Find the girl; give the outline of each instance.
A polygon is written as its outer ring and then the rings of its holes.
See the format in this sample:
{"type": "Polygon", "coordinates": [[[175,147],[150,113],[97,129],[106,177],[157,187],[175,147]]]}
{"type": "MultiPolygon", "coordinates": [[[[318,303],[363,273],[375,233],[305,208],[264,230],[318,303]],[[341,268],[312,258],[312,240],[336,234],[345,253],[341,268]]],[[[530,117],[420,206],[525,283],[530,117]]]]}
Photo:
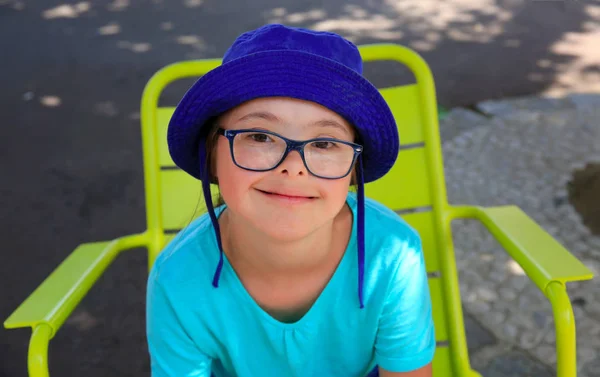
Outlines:
{"type": "Polygon", "coordinates": [[[431,362],[436,348],[428,284],[420,239],[417,233],[388,208],[364,197],[364,183],[379,179],[394,165],[399,149],[397,128],[390,110],[378,90],[362,76],[362,59],[356,46],[336,34],[273,24],[242,34],[226,52],[222,65],[200,78],[180,101],[169,124],[168,141],[171,157],[179,167],[202,182],[208,213],[193,221],[158,257],[148,279],[147,304],[147,332],[153,377],[239,377],[272,376],[280,377],[431,376],[431,362]],[[217,183],[224,202],[213,208],[209,183],[217,183]],[[356,186],[356,194],[349,191],[350,186],[356,186]]]}

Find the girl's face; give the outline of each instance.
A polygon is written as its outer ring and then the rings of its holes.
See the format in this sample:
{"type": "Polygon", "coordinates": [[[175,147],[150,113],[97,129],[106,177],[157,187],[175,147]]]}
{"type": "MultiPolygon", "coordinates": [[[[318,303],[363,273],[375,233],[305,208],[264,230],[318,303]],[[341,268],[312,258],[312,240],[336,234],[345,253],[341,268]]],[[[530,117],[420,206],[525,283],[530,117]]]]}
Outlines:
{"type": "MultiPolygon", "coordinates": [[[[260,232],[274,239],[285,241],[300,239],[308,235],[333,219],[344,206],[352,175],[337,179],[327,179],[319,178],[309,173],[298,152],[292,150],[276,169],[264,172],[254,172],[243,169],[235,165],[231,156],[229,141],[226,137],[220,136],[217,141],[215,153],[215,174],[218,179],[221,194],[228,207],[230,214],[260,232]]],[[[312,102],[289,98],[273,97],[253,100],[245,103],[229,111],[220,118],[219,127],[228,130],[251,129],[274,132],[289,139],[304,140],[320,137],[328,137],[350,142],[354,142],[354,130],[341,116],[322,106],[312,102]]],[[[258,136],[251,139],[256,142],[265,142],[266,138],[258,136]]]]}

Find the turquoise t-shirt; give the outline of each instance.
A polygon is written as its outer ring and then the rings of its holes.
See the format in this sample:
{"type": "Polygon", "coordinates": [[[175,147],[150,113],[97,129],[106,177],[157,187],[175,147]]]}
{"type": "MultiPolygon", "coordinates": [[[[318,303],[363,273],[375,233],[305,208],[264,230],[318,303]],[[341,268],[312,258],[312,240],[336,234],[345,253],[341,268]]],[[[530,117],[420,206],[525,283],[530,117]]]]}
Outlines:
{"type": "MultiPolygon", "coordinates": [[[[309,311],[295,323],[280,322],[261,309],[244,288],[226,257],[218,288],[213,287],[212,280],[219,258],[218,246],[209,216],[204,215],[195,220],[174,239],[158,257],[148,279],[147,302],[147,336],[153,377],[210,377],[212,373],[216,377],[311,377],[364,377],[377,365],[394,372],[404,372],[421,368],[432,361],[435,349],[435,338],[427,276],[419,235],[394,212],[373,200],[365,199],[365,247],[364,308],[360,310],[357,292],[358,276],[357,272],[356,221],[345,254],[330,281],[309,311]]],[[[356,195],[350,192],[347,201],[356,220],[356,195]]],[[[218,207],[217,216],[225,208],[218,207]]]]}

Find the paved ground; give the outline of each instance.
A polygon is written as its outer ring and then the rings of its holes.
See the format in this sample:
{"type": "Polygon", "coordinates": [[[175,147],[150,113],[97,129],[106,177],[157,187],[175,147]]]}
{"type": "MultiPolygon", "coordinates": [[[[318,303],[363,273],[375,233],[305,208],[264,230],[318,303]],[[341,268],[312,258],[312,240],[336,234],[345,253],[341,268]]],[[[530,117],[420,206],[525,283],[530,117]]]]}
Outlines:
{"type": "MultiPolygon", "coordinates": [[[[0,318],[5,318],[77,244],[144,230],[142,162],[138,119],[139,99],[144,85],[155,70],[176,60],[220,56],[237,34],[267,22],[279,22],[337,31],[360,43],[388,41],[409,45],[420,51],[431,66],[437,82],[439,100],[444,106],[469,106],[483,100],[535,93],[598,89],[599,82],[598,50],[592,43],[598,35],[599,8],[594,1],[456,0],[443,2],[375,1],[281,1],[267,0],[233,3],[213,0],[161,1],[83,1],[79,2],[0,0],[0,107],[4,132],[0,142],[0,203],[5,252],[0,254],[0,285],[5,287],[0,304],[0,318]]],[[[56,375],[121,376],[141,376],[148,372],[143,325],[145,257],[140,249],[120,257],[80,306],[78,311],[51,343],[51,367],[56,375]]],[[[24,377],[29,330],[0,331],[0,376],[24,377]]],[[[390,64],[367,65],[366,74],[379,86],[407,80],[405,72],[390,64]]],[[[471,129],[466,122],[441,130],[447,142],[471,129]]],[[[189,83],[172,86],[161,101],[174,104],[189,83]]],[[[504,357],[521,358],[525,354],[518,352],[504,357]]],[[[486,341],[484,334],[471,342],[486,341]]],[[[496,365],[506,365],[502,359],[495,359],[496,365]]],[[[479,321],[474,313],[472,330],[479,321]]]]}
{"type": "MultiPolygon", "coordinates": [[[[488,206],[514,204],[521,208],[592,270],[597,278],[589,282],[569,283],[568,290],[573,302],[578,332],[578,364],[581,377],[600,376],[597,362],[600,358],[600,256],[600,234],[585,224],[595,224],[600,218],[600,213],[591,213],[588,209],[598,204],[598,191],[586,197],[585,192],[600,176],[592,167],[600,162],[600,94],[578,95],[557,99],[524,98],[480,104],[476,107],[490,117],[455,110],[440,126],[452,129],[455,122],[471,128],[443,144],[449,201],[454,204],[475,204],[488,206]],[[591,199],[577,204],[586,211],[578,212],[573,199],[581,200],[587,198],[591,199]],[[582,185],[580,175],[586,176],[589,181],[582,185]],[[581,193],[578,198],[569,195],[569,191],[581,193]]],[[[493,341],[487,341],[472,354],[473,366],[494,376],[524,375],[546,376],[555,366],[555,335],[551,307],[545,297],[481,225],[474,221],[457,221],[454,225],[454,239],[464,305],[472,319],[490,332],[493,341]],[[540,371],[526,373],[536,368],[540,371]]]]}

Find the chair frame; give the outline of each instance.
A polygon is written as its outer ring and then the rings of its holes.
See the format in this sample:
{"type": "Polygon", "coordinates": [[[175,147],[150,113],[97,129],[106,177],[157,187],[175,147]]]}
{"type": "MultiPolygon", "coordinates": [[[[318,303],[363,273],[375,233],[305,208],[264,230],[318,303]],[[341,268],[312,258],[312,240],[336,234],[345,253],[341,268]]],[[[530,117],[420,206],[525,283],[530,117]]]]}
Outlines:
{"type": "MultiPolygon", "coordinates": [[[[449,343],[453,376],[479,376],[471,369],[467,349],[461,301],[451,233],[451,221],[457,219],[477,219],[486,227],[551,302],[555,322],[557,357],[557,377],[577,376],[575,321],[571,304],[566,289],[566,282],[591,279],[593,275],[586,267],[516,206],[509,206],[488,208],[473,206],[452,206],[447,203],[434,83],[430,69],[420,56],[408,48],[393,44],[373,44],[358,46],[364,61],[391,60],[405,65],[412,70],[418,84],[424,134],[431,147],[426,148],[435,224],[439,253],[449,336],[449,343]]],[[[48,345],[67,318],[114,259],[123,251],[143,247],[148,249],[148,268],[150,269],[166,241],[166,237],[161,218],[158,153],[157,114],[159,96],[167,85],[180,79],[200,76],[221,64],[220,58],[208,60],[178,62],[165,67],[152,76],[144,89],[141,104],[141,115],[147,222],[147,230],[142,233],[121,237],[111,241],[87,243],[76,248],[12,314],[4,323],[5,328],[32,327],[32,333],[28,353],[28,370],[31,377],[48,377],[48,345]]]]}

